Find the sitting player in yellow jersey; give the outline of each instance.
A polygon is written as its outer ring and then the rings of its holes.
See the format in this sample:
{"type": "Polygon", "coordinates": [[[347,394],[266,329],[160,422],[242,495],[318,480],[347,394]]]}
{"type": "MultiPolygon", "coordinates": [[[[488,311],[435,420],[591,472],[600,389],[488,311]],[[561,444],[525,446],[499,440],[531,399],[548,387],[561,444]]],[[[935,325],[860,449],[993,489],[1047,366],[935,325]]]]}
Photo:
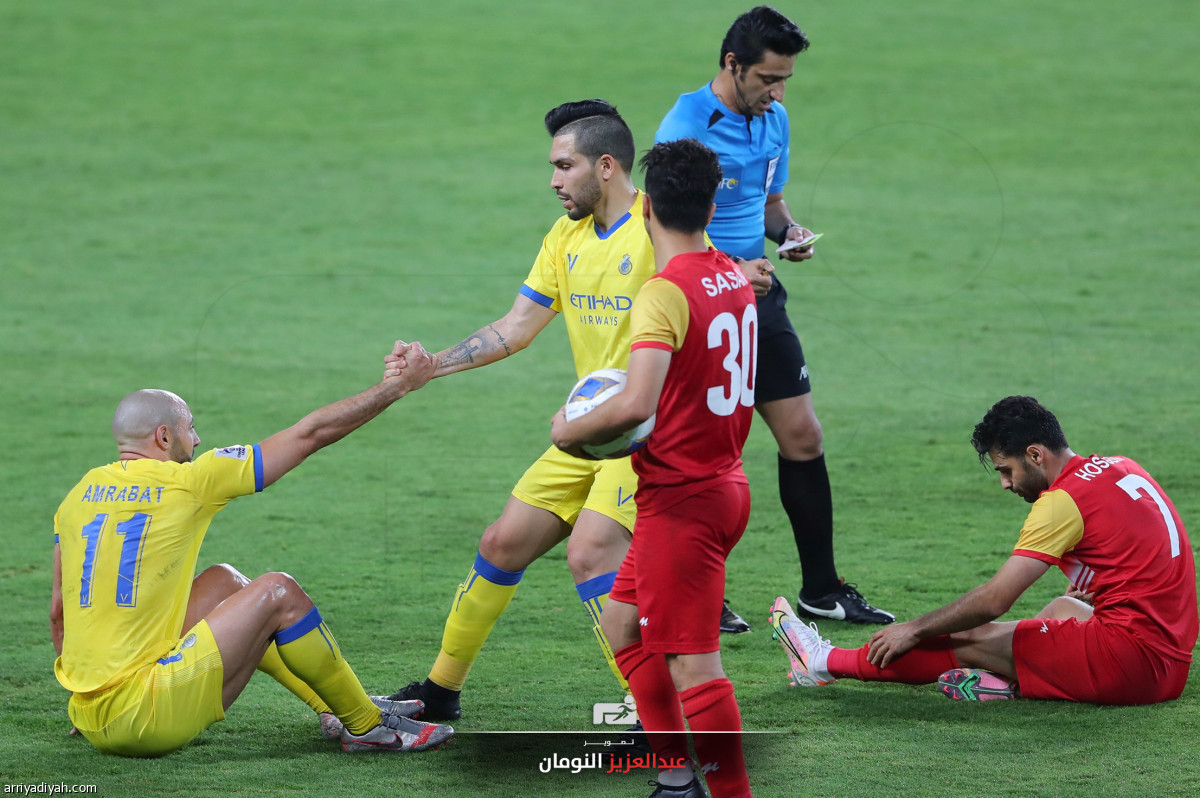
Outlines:
{"type": "Polygon", "coordinates": [[[366,391],[323,408],[256,445],[219,448],[192,459],[199,440],[188,404],[171,392],[145,389],[126,396],[116,408],[112,428],[120,456],[116,462],[90,470],[67,496],[56,513],[51,622],[57,680],[72,693],[67,710],[75,727],[100,751],[129,756],[158,756],[177,750],[225,714],[257,668],[271,675],[322,715],[327,737],[336,728],[346,751],[414,751],[439,747],[454,734],[451,727],[413,721],[423,705],[368,697],[309,597],[290,575],[272,572],[250,581],[228,566],[213,566],[192,580],[201,543],[213,516],[234,498],[264,490],[314,452],[357,429],[432,376],[433,360],[418,343],[397,345],[406,366],[402,375],[386,379],[366,391]]]}
{"type": "MultiPolygon", "coordinates": [[[[436,354],[436,377],[490,364],[526,348],[559,312],[563,314],[578,375],[608,367],[625,368],[629,355],[629,310],[643,283],[655,273],[653,250],[641,220],[642,194],[634,187],[630,175],[635,155],[634,137],[614,106],[601,99],[560,104],[545,116],[545,126],[552,139],[549,161],[554,166],[550,185],[567,212],[545,237],[538,257],[508,313],[452,347],[436,354]]],[[[495,623],[509,603],[527,566],[565,539],[568,564],[602,650],[622,687],[626,686],[599,625],[600,612],[628,547],[636,513],[633,497],[637,481],[627,458],[598,462],[572,457],[551,446],[517,483],[499,518],[484,531],[473,567],[459,587],[445,626],[440,652],[425,682],[411,682],[390,698],[424,701],[430,719],[455,719],[461,716],[460,694],[469,671],[495,623]]],[[[387,358],[384,374],[401,373],[392,358],[387,358]]],[[[764,276],[759,282],[765,292],[771,279],[764,276]]]]}

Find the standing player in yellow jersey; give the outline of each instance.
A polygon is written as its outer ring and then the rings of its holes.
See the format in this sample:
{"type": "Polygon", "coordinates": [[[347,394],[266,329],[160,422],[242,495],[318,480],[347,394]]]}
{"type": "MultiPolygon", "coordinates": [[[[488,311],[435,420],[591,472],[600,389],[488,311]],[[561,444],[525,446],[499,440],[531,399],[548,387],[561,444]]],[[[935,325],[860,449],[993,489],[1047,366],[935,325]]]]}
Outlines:
{"type": "Polygon", "coordinates": [[[56,512],[51,624],[57,678],[72,694],[68,707],[73,725],[100,751],[129,756],[157,756],[179,749],[225,714],[257,668],[266,671],[320,713],[334,715],[346,751],[411,751],[438,747],[452,736],[453,728],[411,720],[423,707],[368,697],[309,597],[287,573],[269,573],[251,581],[227,566],[214,566],[192,581],[199,550],[210,521],[231,499],[263,490],[314,453],[363,425],[432,376],[433,360],[418,344],[397,344],[406,370],[359,394],[320,409],[256,445],[219,448],[192,459],[199,440],[188,404],[170,391],[140,390],[123,398],[115,413],[112,428],[120,454],[116,462],[90,470],[67,496],[56,512]]]}
{"type": "MultiPolygon", "coordinates": [[[[643,283],[655,273],[653,250],[641,220],[642,196],[630,180],[635,154],[634,137],[614,106],[601,99],[560,104],[544,117],[552,141],[549,160],[553,167],[551,186],[567,212],[545,237],[540,252],[509,313],[436,356],[436,377],[490,364],[525,348],[558,313],[563,313],[578,375],[607,367],[625,368],[629,355],[629,310],[643,283]]],[[[494,624],[509,603],[527,566],[566,539],[568,564],[602,650],[619,681],[626,686],[598,623],[600,612],[628,546],[636,512],[633,497],[637,481],[627,458],[598,462],[572,457],[551,446],[517,483],[500,517],[485,530],[473,566],[457,591],[445,628],[440,652],[425,682],[414,681],[390,697],[397,700],[420,699],[432,719],[455,719],[461,716],[460,694],[469,672],[494,624]]],[[[401,373],[389,359],[385,374],[401,373]]],[[[766,289],[770,278],[758,281],[766,289]]]]}
{"type": "MultiPolygon", "coordinates": [[[[525,348],[559,312],[563,313],[578,375],[606,367],[625,367],[629,355],[629,309],[640,286],[654,273],[653,249],[640,221],[642,196],[629,177],[635,154],[634,137],[614,106],[601,99],[561,104],[545,115],[545,126],[552,139],[549,160],[553,167],[551,186],[567,212],[546,235],[536,261],[507,314],[436,356],[436,377],[490,364],[525,348]]],[[[635,516],[636,478],[627,458],[600,463],[571,457],[551,446],[518,481],[499,518],[485,530],[472,568],[457,591],[446,622],[440,652],[425,682],[413,682],[390,697],[395,700],[422,700],[431,719],[455,719],[461,715],[460,694],[469,671],[495,623],[510,602],[526,567],[567,538],[568,565],[606,657],[624,686],[599,626],[600,611],[628,546],[635,516]]],[[[402,373],[388,357],[386,375],[402,373]]]]}

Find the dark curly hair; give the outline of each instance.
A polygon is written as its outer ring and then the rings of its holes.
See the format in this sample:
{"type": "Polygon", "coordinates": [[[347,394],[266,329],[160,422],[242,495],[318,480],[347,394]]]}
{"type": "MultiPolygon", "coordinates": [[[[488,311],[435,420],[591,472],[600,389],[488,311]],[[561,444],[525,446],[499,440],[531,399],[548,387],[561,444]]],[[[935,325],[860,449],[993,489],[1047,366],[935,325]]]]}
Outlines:
{"type": "Polygon", "coordinates": [[[722,172],[716,153],[695,139],[682,139],[658,144],[644,154],[639,162],[645,174],[644,188],[651,201],[654,215],[665,228],[685,233],[702,231],[706,226],[717,188],[722,178],[722,172]]]}
{"type": "Polygon", "coordinates": [[[1060,452],[1068,448],[1067,439],[1056,417],[1033,397],[1023,396],[1009,396],[996,403],[985,415],[982,421],[974,427],[971,442],[982,464],[988,465],[986,458],[993,451],[1007,457],[1016,457],[1023,461],[1026,449],[1032,444],[1042,444],[1054,452],[1060,452]]]}

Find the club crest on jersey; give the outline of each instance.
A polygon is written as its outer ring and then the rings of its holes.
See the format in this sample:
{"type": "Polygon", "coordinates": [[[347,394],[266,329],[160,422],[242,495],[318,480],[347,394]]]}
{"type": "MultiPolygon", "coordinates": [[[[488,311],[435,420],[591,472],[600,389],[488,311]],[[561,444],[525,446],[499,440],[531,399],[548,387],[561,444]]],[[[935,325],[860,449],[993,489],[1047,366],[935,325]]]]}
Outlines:
{"type": "Polygon", "coordinates": [[[631,272],[633,267],[630,254],[625,254],[618,267],[619,273],[623,275],[627,275],[631,272]]]}
{"type": "Polygon", "coordinates": [[[197,638],[195,634],[190,634],[182,641],[181,648],[185,649],[193,647],[197,643],[197,638]]]}
{"type": "Polygon", "coordinates": [[[219,457],[224,457],[239,460],[246,460],[248,453],[248,447],[242,445],[226,447],[214,450],[214,456],[219,457]]]}

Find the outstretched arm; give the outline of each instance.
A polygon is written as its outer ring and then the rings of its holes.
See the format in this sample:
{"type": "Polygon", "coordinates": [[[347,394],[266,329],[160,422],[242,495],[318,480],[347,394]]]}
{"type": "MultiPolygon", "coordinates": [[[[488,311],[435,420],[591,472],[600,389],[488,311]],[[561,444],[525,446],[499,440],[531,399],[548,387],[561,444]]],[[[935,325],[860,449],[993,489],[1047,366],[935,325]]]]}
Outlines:
{"type": "Polygon", "coordinates": [[[1012,555],[990,580],[947,605],[907,622],[888,626],[876,632],[869,641],[868,661],[881,668],[913,648],[921,639],[968,630],[992,621],[1006,613],[1021,594],[1049,569],[1047,562],[1020,555],[1012,555]]]}
{"type": "Polygon", "coordinates": [[[411,391],[420,388],[432,377],[434,366],[433,359],[418,342],[411,344],[397,343],[397,348],[404,350],[402,357],[405,363],[402,373],[385,379],[381,382],[354,396],[346,398],[312,412],[292,426],[262,441],[260,447],[263,466],[263,487],[269,486],[298,465],[312,453],[339,440],[377,416],[393,403],[411,391]]]}
{"type": "Polygon", "coordinates": [[[572,421],[567,421],[562,407],[552,419],[552,441],[559,449],[578,457],[588,457],[580,447],[585,444],[599,444],[613,439],[619,434],[636,426],[651,417],[656,411],[672,356],[671,351],[649,347],[636,349],[631,353],[625,389],[588,413],[572,421]]]}
{"type": "MultiPolygon", "coordinates": [[[[546,327],[556,314],[554,310],[543,306],[523,295],[518,294],[510,311],[503,317],[477,331],[456,345],[437,353],[434,357],[436,368],[433,376],[438,377],[490,364],[525,348],[546,327]]],[[[403,364],[398,363],[401,353],[394,352],[385,358],[385,377],[400,375],[403,364]]]]}

